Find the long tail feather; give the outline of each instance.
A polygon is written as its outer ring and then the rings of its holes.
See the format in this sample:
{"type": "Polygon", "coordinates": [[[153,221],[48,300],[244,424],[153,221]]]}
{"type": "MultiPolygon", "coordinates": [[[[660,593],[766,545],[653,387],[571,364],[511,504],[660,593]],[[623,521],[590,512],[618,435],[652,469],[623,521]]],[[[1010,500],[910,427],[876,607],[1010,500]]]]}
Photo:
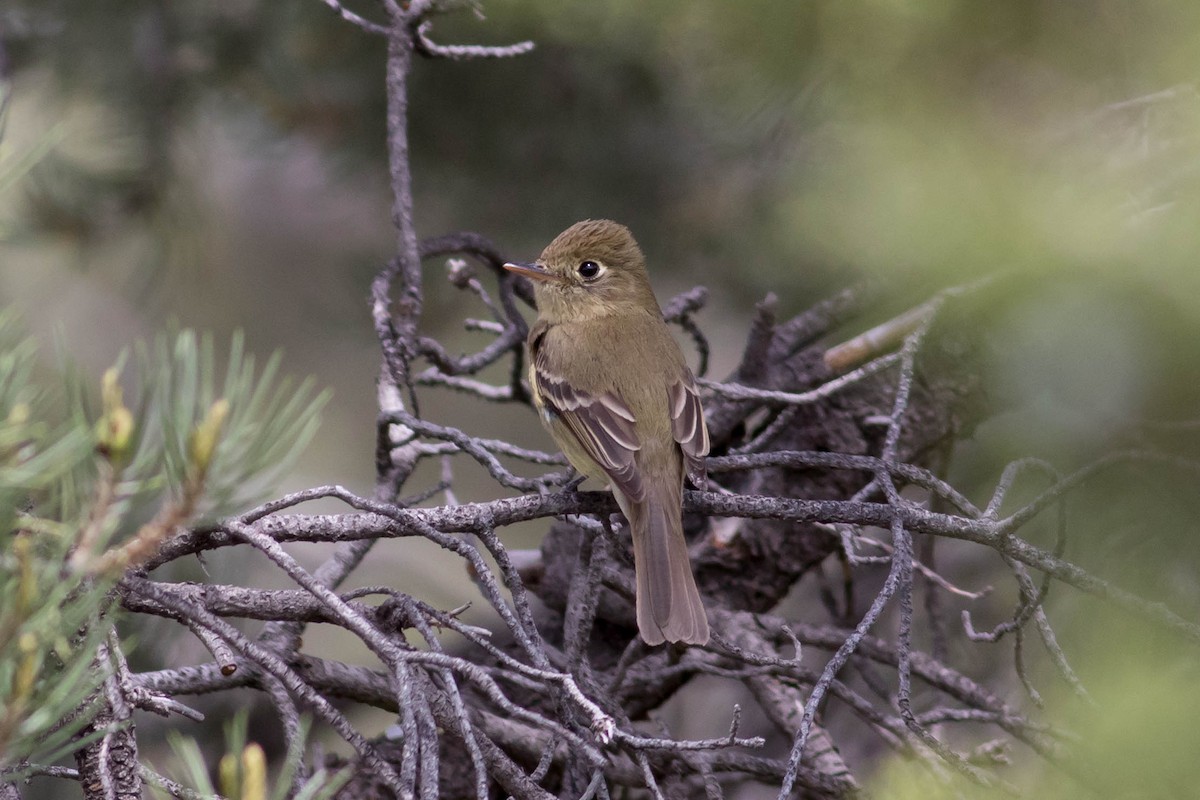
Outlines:
{"type": "Polygon", "coordinates": [[[708,642],[709,630],[707,618],[693,575],[682,530],[681,511],[682,486],[657,482],[649,487],[644,501],[621,503],[632,528],[637,586],[637,621],[642,638],[650,645],[673,641],[701,644],[708,642]]]}

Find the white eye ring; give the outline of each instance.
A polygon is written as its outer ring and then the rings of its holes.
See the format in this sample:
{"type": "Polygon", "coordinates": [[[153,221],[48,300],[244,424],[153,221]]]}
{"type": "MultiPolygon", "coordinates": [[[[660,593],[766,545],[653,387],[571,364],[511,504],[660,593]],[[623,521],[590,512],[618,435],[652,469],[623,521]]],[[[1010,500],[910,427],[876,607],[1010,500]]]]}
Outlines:
{"type": "Polygon", "coordinates": [[[579,265],[577,269],[578,274],[585,280],[589,281],[594,280],[603,273],[604,269],[600,264],[592,260],[584,260],[579,265]]]}

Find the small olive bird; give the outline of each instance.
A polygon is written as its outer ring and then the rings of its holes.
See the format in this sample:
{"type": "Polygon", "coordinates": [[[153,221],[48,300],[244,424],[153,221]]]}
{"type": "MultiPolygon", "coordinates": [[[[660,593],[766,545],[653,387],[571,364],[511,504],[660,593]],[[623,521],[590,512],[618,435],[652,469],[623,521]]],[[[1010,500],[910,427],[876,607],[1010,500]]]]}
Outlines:
{"type": "Polygon", "coordinates": [[[630,525],[634,547],[637,621],[641,637],[651,646],[667,641],[703,644],[709,639],[709,626],[690,565],[681,519],[684,472],[699,487],[705,486],[705,460],[710,443],[695,381],[666,325],[647,276],[644,256],[627,227],[608,220],[585,220],[570,227],[551,242],[533,264],[505,264],[506,269],[532,279],[539,313],[528,339],[531,390],[541,418],[573,466],[584,475],[608,482],[630,525]]]}

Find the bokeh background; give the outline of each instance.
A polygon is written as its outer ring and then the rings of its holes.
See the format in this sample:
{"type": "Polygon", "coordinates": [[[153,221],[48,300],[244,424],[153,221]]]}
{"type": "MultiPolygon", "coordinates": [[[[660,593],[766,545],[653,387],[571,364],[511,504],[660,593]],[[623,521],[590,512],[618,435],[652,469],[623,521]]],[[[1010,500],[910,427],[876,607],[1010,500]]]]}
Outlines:
{"type": "MultiPolygon", "coordinates": [[[[993,414],[954,455],[950,478],[978,502],[985,499],[1005,460],[1037,454],[1067,471],[1113,449],[1153,447],[1190,458],[1200,442],[1200,4],[1183,0],[838,1],[788,2],[496,0],[439,18],[432,34],[442,43],[536,41],[531,55],[499,62],[417,62],[410,105],[417,222],[422,236],[466,228],[488,235],[511,257],[529,257],[577,218],[605,216],[629,223],[646,249],[661,300],[699,283],[714,293],[700,319],[714,345],[713,378],[734,365],[753,303],[772,290],[790,314],[861,278],[883,283],[883,299],[859,329],[921,301],[942,287],[1002,276],[966,323],[986,334],[982,361],[993,414]]],[[[320,432],[285,489],[335,482],[367,494],[372,482],[376,354],[366,302],[369,281],[394,246],[384,144],[383,44],[340,21],[319,1],[8,0],[0,10],[7,101],[0,164],[17,175],[0,193],[0,305],[16,307],[54,365],[54,343],[97,377],[131,343],[172,325],[214,331],[222,341],[239,328],[255,353],[285,349],[287,369],[335,390],[320,432]]],[[[1200,603],[1196,472],[1141,465],[1106,472],[1075,495],[1069,557],[1196,620],[1200,603]]],[[[1138,718],[1161,735],[1197,712],[1195,646],[1147,632],[1098,603],[1057,588],[1049,600],[1065,646],[1101,698],[1126,697],[1118,688],[1155,684],[1138,718]]],[[[470,589],[452,561],[407,545],[380,548],[359,583],[390,582],[441,605],[458,605],[470,589]]],[[[431,390],[423,405],[434,418],[548,448],[549,440],[523,408],[490,407],[431,390]]],[[[454,350],[480,346],[484,334],[462,332],[461,319],[484,311],[445,283],[442,263],[429,263],[427,327],[454,350]]],[[[982,621],[1003,619],[1014,599],[992,560],[965,557],[954,579],[973,588],[996,580],[997,593],[972,609],[982,621]]],[[[1096,762],[1139,765],[1109,778],[1136,787],[1148,768],[1186,782],[1196,767],[1180,755],[1096,762]]],[[[956,655],[1003,672],[1010,646],[956,643],[956,655]]],[[[496,491],[468,474],[459,498],[496,491]]],[[[189,643],[155,658],[204,658],[189,643]]],[[[513,531],[514,546],[535,546],[538,529],[513,531]]],[[[1112,751],[1127,752],[1129,730],[1112,730],[1112,751]]],[[[1052,687],[1055,681],[1039,653],[1033,673],[1052,687]]],[[[362,14],[379,16],[374,3],[349,3],[362,14]]],[[[1173,755],[1182,737],[1155,737],[1173,755]]]]}

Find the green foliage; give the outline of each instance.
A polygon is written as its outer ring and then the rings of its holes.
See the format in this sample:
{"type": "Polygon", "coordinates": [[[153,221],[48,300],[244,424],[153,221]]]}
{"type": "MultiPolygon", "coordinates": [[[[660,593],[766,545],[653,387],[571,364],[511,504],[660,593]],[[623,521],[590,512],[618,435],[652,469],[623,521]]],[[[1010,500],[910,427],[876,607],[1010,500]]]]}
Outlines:
{"type": "Polygon", "coordinates": [[[140,439],[136,463],[143,465],[141,476],[147,488],[156,487],[159,475],[174,492],[182,491],[195,464],[194,436],[212,409],[223,398],[230,407],[210,460],[202,512],[209,516],[225,515],[262,497],[283,476],[315,433],[319,412],[329,398],[329,392],[315,393],[312,378],[298,382],[280,373],[281,354],[275,352],[257,374],[254,356],[245,353],[242,334],[235,332],[225,368],[218,369],[212,336],[185,331],[173,336],[159,336],[152,345],[140,345],[137,350],[138,373],[146,378],[138,400],[149,425],[140,439]]]}
{"type": "MultiPolygon", "coordinates": [[[[1026,797],[1089,800],[1100,798],[1151,800],[1193,797],[1200,782],[1200,767],[1195,758],[1195,721],[1200,711],[1200,690],[1194,664],[1180,665],[1176,641],[1151,635],[1144,627],[1103,618],[1091,625],[1088,634],[1092,647],[1085,678],[1091,701],[1080,699],[1060,683],[1049,693],[1042,714],[1054,731],[1062,751],[1056,763],[1033,760],[1018,748],[998,752],[981,741],[974,751],[976,761],[986,762],[998,757],[1013,764],[1005,778],[1026,797]]],[[[867,788],[871,796],[899,800],[948,800],[965,797],[986,800],[1013,796],[1000,788],[986,789],[958,776],[939,778],[914,759],[893,758],[884,764],[867,788]]]]}
{"type": "MultiPolygon", "coordinates": [[[[212,337],[185,330],[136,347],[133,385],[128,394],[136,423],[119,459],[110,452],[108,461],[115,465],[113,506],[115,513],[107,515],[95,541],[100,543],[139,530],[143,532],[164,514],[205,520],[234,512],[262,497],[285,474],[316,431],[319,413],[330,393],[316,393],[311,378],[298,382],[280,374],[280,354],[273,355],[262,369],[257,371],[254,357],[245,353],[241,333],[235,333],[224,368],[219,367],[212,337]]],[[[92,394],[76,375],[69,382],[71,414],[76,425],[85,429],[114,415],[110,400],[96,409],[92,394]]],[[[97,474],[75,475],[75,483],[96,482],[97,474]]],[[[62,493],[64,505],[79,500],[79,494],[62,493]]]]}
{"type": "Polygon", "coordinates": [[[41,517],[38,498],[52,496],[91,455],[91,431],[53,423],[44,417],[45,397],[31,382],[36,351],[31,342],[21,339],[10,314],[0,314],[0,530],[4,533],[0,545],[0,768],[26,759],[54,759],[88,720],[86,709],[79,708],[98,680],[89,667],[100,633],[89,624],[101,607],[106,586],[62,579],[61,572],[73,539],[66,532],[81,521],[41,517]]]}
{"type": "Polygon", "coordinates": [[[106,586],[62,579],[58,573],[66,555],[61,537],[51,535],[35,541],[31,533],[11,535],[0,558],[0,722],[0,767],[7,767],[27,760],[52,762],[79,745],[71,740],[90,719],[89,698],[101,678],[91,666],[104,629],[94,623],[104,603],[106,586]]]}
{"type": "Polygon", "coordinates": [[[44,415],[46,396],[31,382],[36,350],[32,341],[22,339],[11,314],[0,314],[0,530],[12,530],[15,513],[21,504],[31,502],[31,496],[51,492],[88,458],[93,438],[89,430],[75,426],[54,425],[44,415]]]}
{"type": "Polygon", "coordinates": [[[147,559],[169,534],[203,516],[229,513],[271,488],[311,437],[327,393],[315,393],[311,380],[296,383],[279,375],[279,357],[274,355],[260,372],[235,336],[224,372],[218,371],[212,338],[185,331],[140,348],[127,406],[116,368],[105,374],[99,400],[78,373],[67,373],[65,398],[38,386],[35,380],[36,347],[21,336],[11,314],[0,312],[0,529],[4,534],[0,542],[0,768],[31,761],[51,762],[80,743],[72,740],[90,719],[90,698],[104,673],[93,660],[111,621],[109,591],[124,569],[147,559]]]}
{"type": "MultiPolygon", "coordinates": [[[[221,796],[233,800],[285,800],[289,795],[300,753],[290,753],[271,787],[266,770],[264,752],[257,743],[249,742],[247,734],[248,716],[244,708],[226,723],[225,730],[225,755],[220,759],[218,771],[221,796]]],[[[204,796],[211,797],[217,795],[204,756],[195,740],[170,731],[168,737],[177,762],[177,773],[183,782],[204,796]]],[[[333,773],[320,769],[303,782],[295,796],[299,800],[330,800],[352,775],[348,769],[333,773]]],[[[303,719],[296,741],[296,748],[302,751],[309,729],[309,720],[303,719]]],[[[171,796],[160,789],[154,789],[156,796],[167,799],[171,796]]]]}

